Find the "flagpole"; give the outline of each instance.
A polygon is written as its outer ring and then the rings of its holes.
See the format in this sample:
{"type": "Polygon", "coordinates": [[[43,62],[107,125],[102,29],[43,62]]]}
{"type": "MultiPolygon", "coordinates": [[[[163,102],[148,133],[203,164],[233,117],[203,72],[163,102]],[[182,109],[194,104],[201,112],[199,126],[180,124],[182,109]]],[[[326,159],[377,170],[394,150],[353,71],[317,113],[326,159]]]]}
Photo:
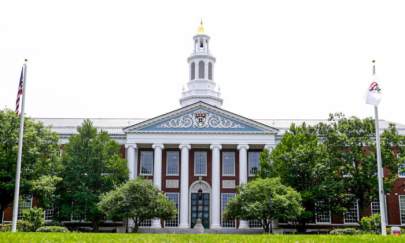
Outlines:
{"type": "MultiPolygon", "coordinates": [[[[381,154],[380,139],[379,119],[378,114],[378,105],[374,105],[375,120],[376,142],[377,163],[378,181],[378,186],[379,202],[380,210],[381,230],[381,234],[385,236],[387,234],[386,229],[386,225],[385,218],[386,220],[385,205],[385,197],[383,185],[383,176],[384,178],[383,171],[381,154]]],[[[374,77],[376,72],[375,69],[375,62],[373,59],[373,75],[374,77]]]]}
{"type": "Polygon", "coordinates": [[[20,119],[19,136],[18,147],[17,166],[16,170],[15,187],[14,198],[13,207],[12,228],[12,232],[16,232],[17,230],[18,211],[19,205],[19,200],[20,178],[21,171],[22,149],[23,143],[24,121],[24,109],[25,105],[26,87],[27,64],[27,59],[25,59],[25,63],[23,65],[23,83],[22,104],[20,114],[20,119]]]}

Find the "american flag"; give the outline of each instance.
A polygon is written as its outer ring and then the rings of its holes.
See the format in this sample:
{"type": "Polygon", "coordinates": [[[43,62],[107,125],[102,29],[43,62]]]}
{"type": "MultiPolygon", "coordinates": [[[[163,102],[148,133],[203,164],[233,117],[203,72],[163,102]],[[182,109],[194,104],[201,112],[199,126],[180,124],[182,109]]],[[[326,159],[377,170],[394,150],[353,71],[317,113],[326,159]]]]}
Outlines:
{"type": "Polygon", "coordinates": [[[15,111],[17,114],[18,116],[19,112],[21,96],[23,95],[23,90],[24,74],[24,66],[21,71],[20,79],[19,84],[17,95],[16,103],[16,107],[15,111]]]}

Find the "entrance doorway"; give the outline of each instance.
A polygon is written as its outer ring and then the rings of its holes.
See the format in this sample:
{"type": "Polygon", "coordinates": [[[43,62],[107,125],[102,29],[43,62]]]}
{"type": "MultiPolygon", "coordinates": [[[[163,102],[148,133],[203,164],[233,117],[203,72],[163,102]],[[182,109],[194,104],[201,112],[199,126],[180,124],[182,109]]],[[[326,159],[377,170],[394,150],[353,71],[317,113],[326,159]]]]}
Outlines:
{"type": "Polygon", "coordinates": [[[209,228],[210,219],[209,217],[210,213],[209,208],[210,210],[210,197],[209,193],[203,193],[202,189],[199,189],[197,193],[191,193],[191,228],[193,228],[197,221],[197,219],[201,219],[201,222],[204,227],[205,228],[209,228]]]}

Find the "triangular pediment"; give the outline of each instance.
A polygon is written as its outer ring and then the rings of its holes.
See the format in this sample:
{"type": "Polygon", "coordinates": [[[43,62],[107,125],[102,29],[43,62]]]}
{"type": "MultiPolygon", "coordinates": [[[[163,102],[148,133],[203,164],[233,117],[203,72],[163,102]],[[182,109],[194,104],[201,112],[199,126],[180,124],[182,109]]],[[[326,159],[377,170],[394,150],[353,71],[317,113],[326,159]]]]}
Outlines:
{"type": "Polygon", "coordinates": [[[196,103],[142,122],[128,127],[124,129],[125,132],[138,133],[177,133],[252,133],[276,133],[277,129],[271,127],[261,123],[238,115],[208,104],[201,102],[196,103]]]}

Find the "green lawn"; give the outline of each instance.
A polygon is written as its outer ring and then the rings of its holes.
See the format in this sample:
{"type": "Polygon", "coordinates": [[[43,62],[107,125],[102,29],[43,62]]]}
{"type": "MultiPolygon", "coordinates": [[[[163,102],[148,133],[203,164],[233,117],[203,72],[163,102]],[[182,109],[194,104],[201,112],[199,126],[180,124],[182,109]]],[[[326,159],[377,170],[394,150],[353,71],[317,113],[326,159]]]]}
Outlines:
{"type": "Polygon", "coordinates": [[[237,235],[215,234],[206,234],[202,235],[192,234],[128,234],[84,233],[0,233],[0,243],[19,242],[35,243],[38,242],[88,242],[96,243],[103,242],[135,242],[139,243],[148,242],[161,242],[170,243],[185,242],[189,243],[198,242],[206,243],[207,242],[222,243],[245,242],[252,242],[256,243],[265,242],[291,242],[295,243],[312,242],[397,242],[405,242],[405,236],[399,237],[388,236],[384,237],[373,235],[341,236],[323,235],[237,235]]]}

